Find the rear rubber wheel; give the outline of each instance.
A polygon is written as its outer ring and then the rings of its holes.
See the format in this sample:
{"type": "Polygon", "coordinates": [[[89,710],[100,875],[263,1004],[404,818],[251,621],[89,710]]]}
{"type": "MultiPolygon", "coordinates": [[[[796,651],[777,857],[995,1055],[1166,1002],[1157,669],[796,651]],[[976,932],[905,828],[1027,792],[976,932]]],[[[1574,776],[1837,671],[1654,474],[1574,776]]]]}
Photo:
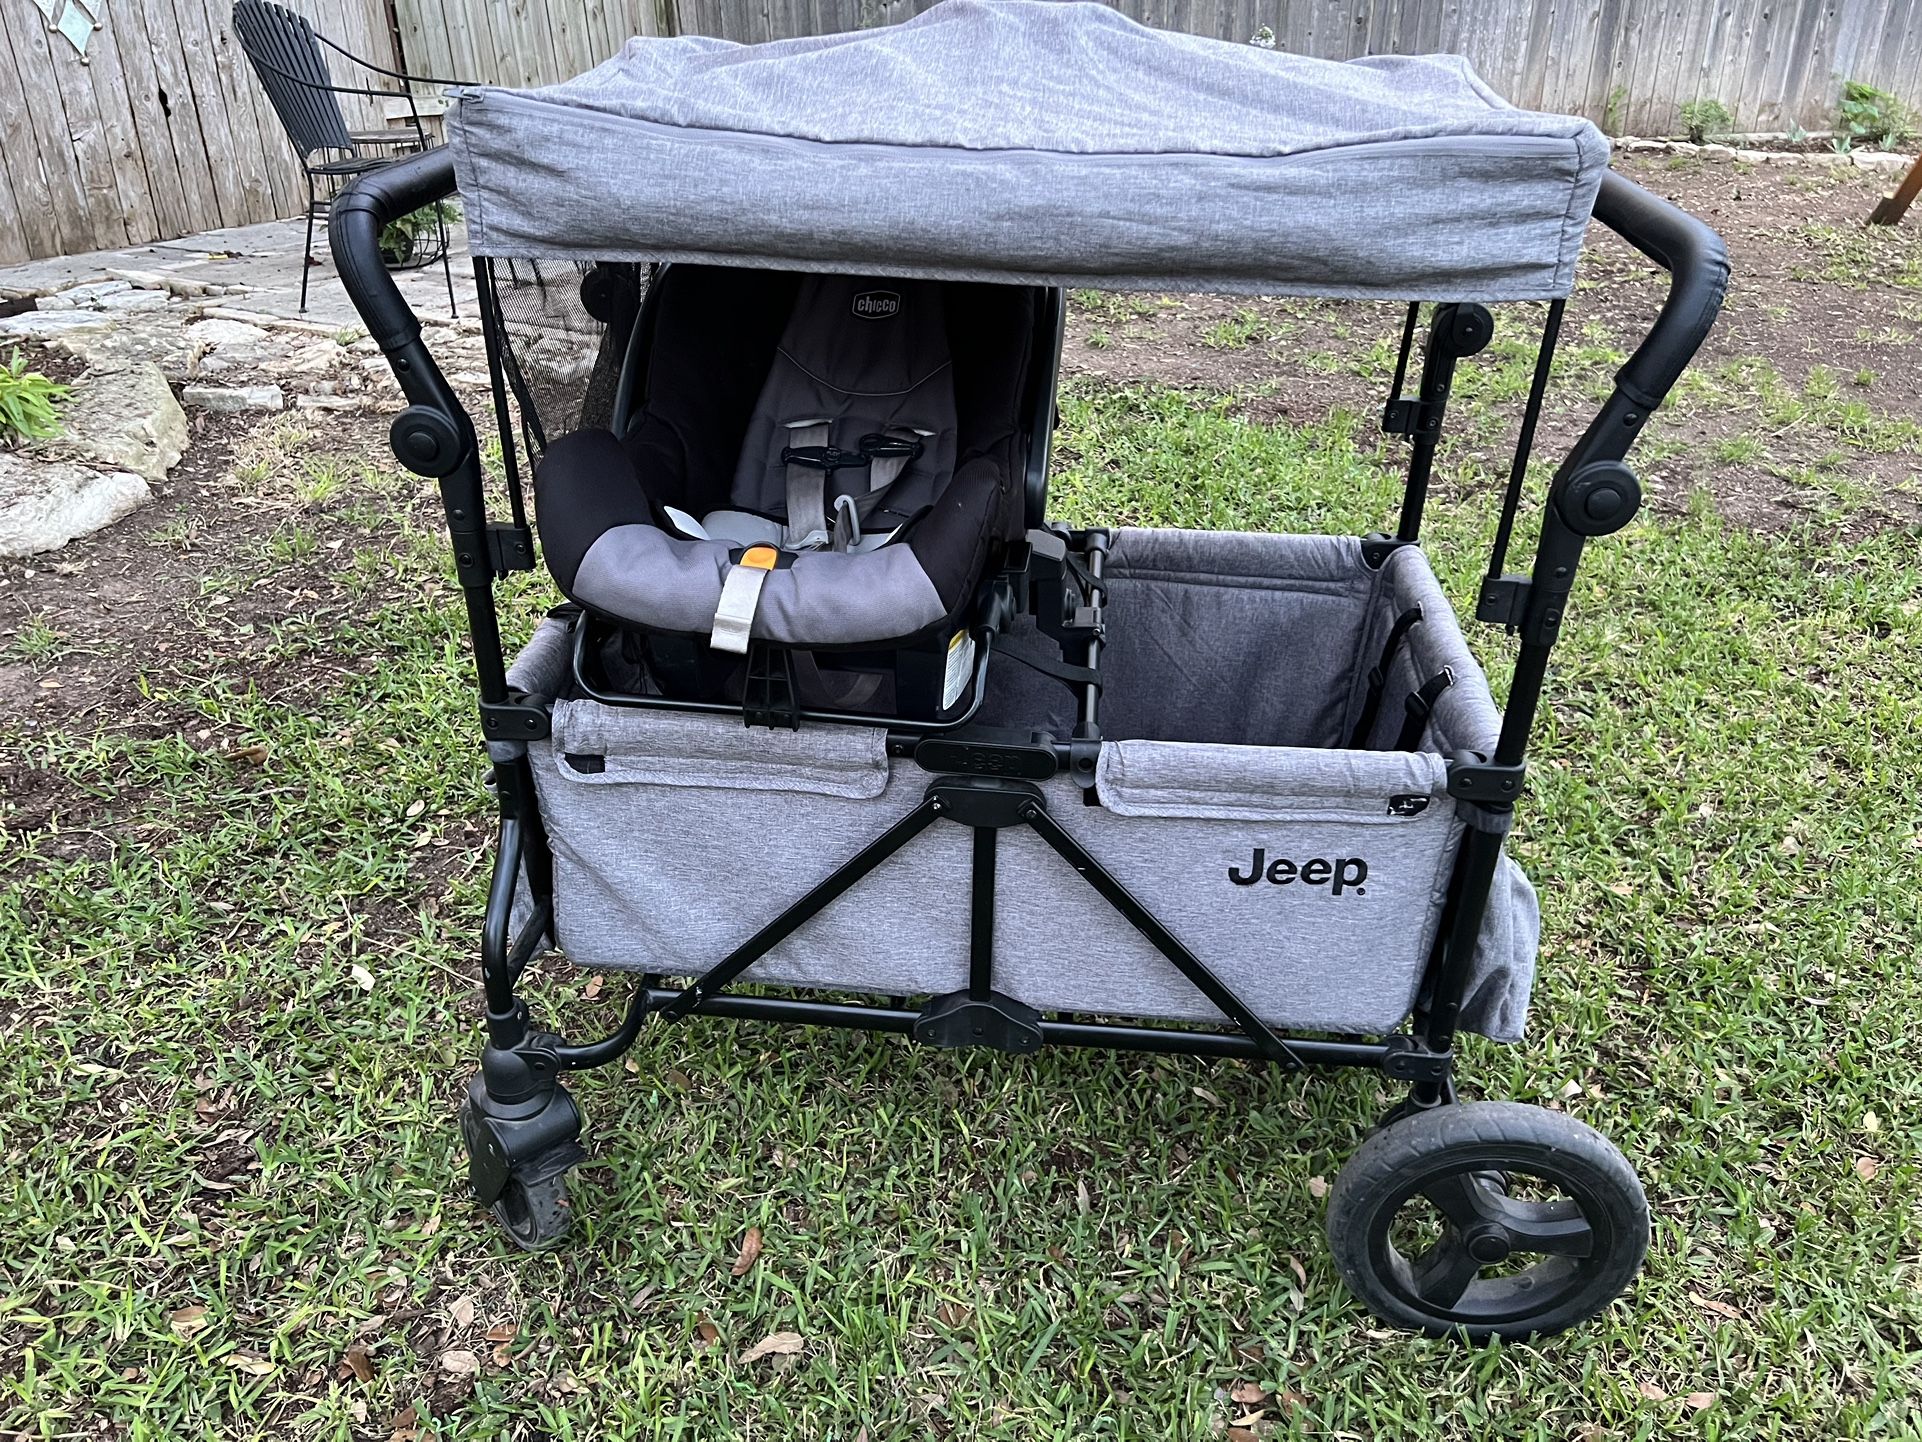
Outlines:
{"type": "Polygon", "coordinates": [[[1369,1138],[1338,1175],[1329,1197],[1326,1229],[1336,1265],[1353,1294],[1389,1323],[1437,1336],[1459,1332],[1474,1340],[1552,1335],[1597,1316],[1628,1285],[1644,1260],[1649,1240],[1649,1215],[1645,1195],[1624,1156],[1594,1129],[1567,1115],[1519,1103],[1481,1102],[1445,1106],[1403,1117],[1369,1138]]]}
{"type": "Polygon", "coordinates": [[[571,1225],[565,1170],[550,1177],[530,1182],[518,1176],[511,1177],[491,1208],[492,1213],[510,1239],[524,1251],[541,1251],[555,1247],[565,1240],[571,1225]]]}

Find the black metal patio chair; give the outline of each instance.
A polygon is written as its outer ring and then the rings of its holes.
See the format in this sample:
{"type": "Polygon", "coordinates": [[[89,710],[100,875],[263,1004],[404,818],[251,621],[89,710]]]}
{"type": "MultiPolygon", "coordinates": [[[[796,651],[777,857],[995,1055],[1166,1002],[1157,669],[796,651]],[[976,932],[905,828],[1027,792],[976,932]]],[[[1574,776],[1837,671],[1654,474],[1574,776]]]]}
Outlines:
{"type": "MultiPolygon", "coordinates": [[[[413,88],[417,85],[452,85],[460,82],[413,76],[366,61],[317,33],[303,16],[269,0],[237,0],[232,13],[233,30],[296,152],[307,180],[306,237],[303,254],[300,311],[305,312],[315,223],[324,219],[342,182],[387,165],[402,156],[431,148],[413,88]],[[399,98],[408,101],[409,125],[380,131],[350,131],[338,97],[343,94],[374,98],[399,98]],[[399,82],[399,90],[335,84],[322,46],[368,72],[399,82]]],[[[437,207],[434,218],[437,244],[421,254],[412,231],[405,233],[406,245],[387,258],[394,268],[419,268],[440,260],[446,277],[451,314],[456,310],[445,215],[437,207]]]]}

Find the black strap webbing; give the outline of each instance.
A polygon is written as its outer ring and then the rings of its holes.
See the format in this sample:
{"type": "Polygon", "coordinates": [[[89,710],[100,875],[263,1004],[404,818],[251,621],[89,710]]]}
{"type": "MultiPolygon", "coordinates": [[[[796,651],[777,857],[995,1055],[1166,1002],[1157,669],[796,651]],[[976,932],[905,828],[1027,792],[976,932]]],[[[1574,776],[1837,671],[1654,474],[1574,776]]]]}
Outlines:
{"type": "Polygon", "coordinates": [[[1368,688],[1349,744],[1351,749],[1365,749],[1376,725],[1389,670],[1407,635],[1414,625],[1424,619],[1421,605],[1413,605],[1399,614],[1391,627],[1378,663],[1367,675],[1368,688]]]}
{"type": "Polygon", "coordinates": [[[1104,680],[1096,668],[1072,664],[1060,659],[1031,655],[1015,649],[1003,642],[996,646],[993,655],[1015,661],[1040,673],[1071,684],[1089,684],[1099,688],[1104,680]]]}
{"type": "Polygon", "coordinates": [[[1444,668],[1407,697],[1405,718],[1394,748],[1399,751],[1412,752],[1418,748],[1424,734],[1436,701],[1455,682],[1452,668],[1444,668]]]}

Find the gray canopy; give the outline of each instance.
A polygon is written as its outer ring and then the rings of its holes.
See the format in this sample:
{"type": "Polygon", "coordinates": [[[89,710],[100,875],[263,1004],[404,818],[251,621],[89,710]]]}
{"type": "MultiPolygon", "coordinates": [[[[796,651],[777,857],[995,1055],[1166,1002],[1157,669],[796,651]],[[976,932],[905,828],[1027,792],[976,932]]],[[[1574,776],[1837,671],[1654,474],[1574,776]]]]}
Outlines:
{"type": "Polygon", "coordinates": [[[1022,0],[947,0],[899,27],[749,46],[707,37],[630,40],[616,57],[570,82],[537,90],[468,89],[449,124],[472,248],[480,255],[698,261],[870,274],[1087,286],[1380,298],[1501,301],[1565,296],[1609,145],[1589,122],[1509,106],[1458,57],[1383,57],[1333,63],[1142,27],[1101,4],[1022,0]]]}

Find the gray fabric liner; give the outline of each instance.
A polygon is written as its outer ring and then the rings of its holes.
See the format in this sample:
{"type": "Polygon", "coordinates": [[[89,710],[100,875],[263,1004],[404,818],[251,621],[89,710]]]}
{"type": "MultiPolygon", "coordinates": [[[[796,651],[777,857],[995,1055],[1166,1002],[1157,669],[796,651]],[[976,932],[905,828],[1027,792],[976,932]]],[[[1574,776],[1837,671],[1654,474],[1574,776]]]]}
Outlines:
{"type": "Polygon", "coordinates": [[[701,261],[883,276],[1356,297],[1498,301],[1566,296],[1608,145],[1588,122],[1509,107],[1457,57],[1380,57],[1337,63],[1145,29],[1103,5],[1016,0],[948,0],[901,26],[749,47],[698,37],[634,40],[596,70],[543,91],[465,90],[447,125],[475,254],[701,261]],[[860,224],[821,224],[821,217],[859,216],[860,224]]]}
{"type": "MultiPolygon", "coordinates": [[[[1050,811],[1212,968],[1274,1024],[1358,1034],[1392,1029],[1406,1014],[1431,946],[1463,827],[1448,796],[1440,754],[1344,751],[1335,744],[1372,655],[1343,654],[1344,638],[1370,631],[1417,596],[1429,607],[1421,661],[1456,665],[1459,682],[1429,730],[1442,751],[1490,739],[1499,722],[1425,561],[1411,549],[1373,573],[1346,539],[1122,531],[1112,552],[1110,606],[1138,627],[1132,650],[1116,623],[1105,660],[1118,739],[1102,747],[1096,809],[1064,778],[1046,784],[1050,811]],[[1239,679],[1218,649],[1206,670],[1217,733],[1197,742],[1179,736],[1192,709],[1161,663],[1211,612],[1248,655],[1239,679]],[[1325,600],[1347,592],[1355,626],[1322,627],[1325,600]],[[1284,877],[1244,884],[1258,846],[1284,877]],[[1428,796],[1417,815],[1390,815],[1388,797],[1428,796]],[[1339,894],[1313,860],[1350,878],[1339,894]],[[1229,733],[1265,729],[1265,746],[1229,733]]],[[[558,939],[576,962],[681,975],[705,970],[914,805],[930,779],[909,761],[889,761],[876,728],[811,727],[796,733],[751,732],[732,720],[570,703],[557,705],[553,739],[528,746],[555,856],[558,939]],[[607,757],[602,773],[580,773],[563,759],[582,750],[607,757]]],[[[1002,836],[996,929],[996,985],[1040,1008],[1196,1020],[1216,1019],[1206,1000],[1037,838],[1018,828],[1002,836]]],[[[960,827],[935,825],[751,969],[746,979],[884,994],[940,993],[966,984],[968,843],[960,827]]],[[[1503,1041],[1520,1036],[1540,929],[1534,896],[1520,870],[1504,858],[1468,989],[1463,1025],[1503,1041]]],[[[1055,726],[1063,688],[1007,665],[993,668],[984,720],[1055,726]]],[[[565,649],[543,634],[513,668],[513,685],[550,694],[566,677],[565,649]]]]}

